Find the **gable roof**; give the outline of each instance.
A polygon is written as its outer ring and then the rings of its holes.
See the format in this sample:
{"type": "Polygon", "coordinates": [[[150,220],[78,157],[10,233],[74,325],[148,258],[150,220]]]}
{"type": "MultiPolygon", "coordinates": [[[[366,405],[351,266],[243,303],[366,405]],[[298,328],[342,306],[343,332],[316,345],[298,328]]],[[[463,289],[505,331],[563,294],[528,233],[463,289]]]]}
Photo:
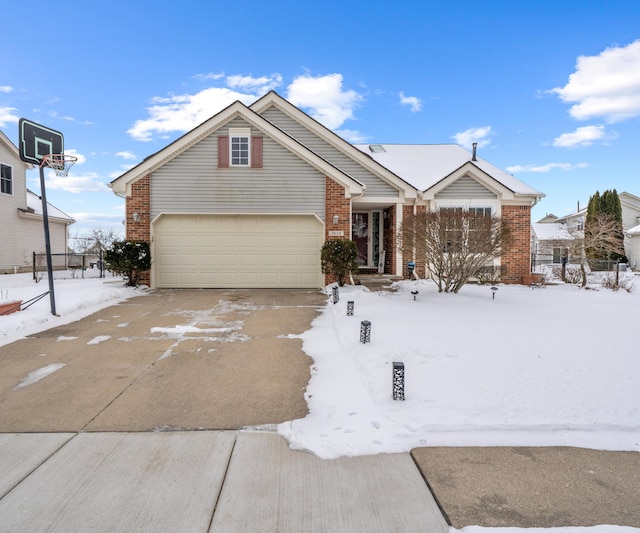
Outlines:
{"type": "Polygon", "coordinates": [[[395,173],[401,176],[419,190],[424,191],[431,189],[464,166],[468,164],[476,168],[516,196],[531,196],[537,200],[545,195],[488,162],[480,158],[473,162],[471,152],[455,144],[360,144],[355,146],[395,173]]]}
{"type": "Polygon", "coordinates": [[[19,150],[13,143],[4,133],[5,132],[0,131],[0,142],[5,145],[7,149],[11,152],[20,163],[25,166],[25,168],[29,169],[33,168],[33,164],[25,162],[20,159],[20,155],[19,150]]]}
{"type": "Polygon", "coordinates": [[[276,126],[253,111],[240,101],[236,101],[232,104],[182,136],[164,148],[148,157],[139,164],[112,181],[109,185],[116,194],[130,194],[131,186],[134,182],[153,172],[197,143],[213,133],[235,118],[241,117],[249,123],[326,175],[332,178],[345,187],[346,191],[352,195],[359,195],[364,191],[365,185],[318,155],[276,126]]]}
{"type": "Polygon", "coordinates": [[[568,230],[566,224],[556,223],[538,223],[532,223],[532,228],[537,239],[541,241],[554,240],[567,240],[574,239],[574,237],[568,230]]]}
{"type": "Polygon", "coordinates": [[[405,198],[417,198],[418,190],[403,176],[396,173],[391,169],[381,164],[365,152],[359,150],[357,146],[350,143],[282,97],[276,91],[271,91],[249,106],[257,113],[261,114],[272,106],[276,108],[306,128],[332,146],[398,190],[403,191],[405,198]]]}
{"type": "Polygon", "coordinates": [[[627,192],[623,192],[618,195],[621,202],[631,207],[636,209],[640,209],[640,197],[627,192]]]}
{"type": "MultiPolygon", "coordinates": [[[[42,208],[42,197],[27,188],[26,192],[27,206],[27,210],[20,209],[20,211],[27,215],[34,215],[42,217],[43,213],[42,208]]],[[[62,222],[68,225],[77,222],[73,218],[68,215],[48,202],[47,203],[47,208],[48,218],[52,219],[53,221],[62,222]]]]}

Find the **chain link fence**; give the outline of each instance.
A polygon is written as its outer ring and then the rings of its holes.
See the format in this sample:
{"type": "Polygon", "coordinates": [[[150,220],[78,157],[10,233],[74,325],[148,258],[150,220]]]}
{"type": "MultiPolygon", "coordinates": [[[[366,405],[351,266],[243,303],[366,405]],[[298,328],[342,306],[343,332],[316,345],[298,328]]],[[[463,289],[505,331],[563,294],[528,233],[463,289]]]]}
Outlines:
{"type": "MultiPolygon", "coordinates": [[[[51,253],[52,267],[54,279],[70,279],[101,278],[105,277],[105,270],[103,256],[103,250],[96,253],[51,253]]],[[[47,261],[45,253],[41,253],[33,252],[32,265],[33,279],[37,282],[41,280],[47,273],[47,261]]]]}

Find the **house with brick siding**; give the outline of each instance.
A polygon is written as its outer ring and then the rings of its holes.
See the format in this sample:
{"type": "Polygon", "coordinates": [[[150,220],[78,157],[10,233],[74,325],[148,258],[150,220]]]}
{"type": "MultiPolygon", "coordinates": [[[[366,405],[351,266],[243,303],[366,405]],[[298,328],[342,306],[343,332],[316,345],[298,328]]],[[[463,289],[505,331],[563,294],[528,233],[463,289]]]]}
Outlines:
{"type": "MultiPolygon", "coordinates": [[[[519,284],[530,271],[530,210],[542,194],[457,145],[352,145],[272,91],[249,106],[237,101],[111,182],[113,192],[126,198],[126,238],[150,242],[153,265],[147,281],[156,288],[318,288],[330,281],[320,271],[320,250],[326,239],[351,239],[356,242],[361,272],[403,276],[409,258],[396,246],[396,235],[404,216],[415,210],[460,207],[499,215],[509,220],[516,238],[500,259],[508,282],[519,284]]],[[[418,265],[418,274],[428,276],[424,264],[418,265]]]]}

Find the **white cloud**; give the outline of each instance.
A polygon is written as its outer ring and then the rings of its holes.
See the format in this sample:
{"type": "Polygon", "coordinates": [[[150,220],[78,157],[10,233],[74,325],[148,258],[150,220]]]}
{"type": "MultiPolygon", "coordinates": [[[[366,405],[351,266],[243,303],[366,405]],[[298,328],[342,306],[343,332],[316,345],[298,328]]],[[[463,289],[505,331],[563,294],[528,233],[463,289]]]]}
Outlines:
{"type": "Polygon", "coordinates": [[[145,141],[151,141],[154,134],[165,134],[171,132],[187,132],[237,100],[241,101],[246,104],[250,104],[258,98],[252,94],[244,94],[225,88],[211,87],[194,94],[172,95],[168,97],[155,97],[151,99],[152,106],[146,109],[150,118],[137,120],[127,133],[136,140],[145,141]]]}
{"type": "Polygon", "coordinates": [[[0,127],[6,127],[10,124],[17,124],[20,118],[14,113],[18,109],[10,107],[0,107],[0,127]]]}
{"type": "Polygon", "coordinates": [[[13,87],[5,85],[1,85],[3,86],[0,86],[0,92],[5,93],[9,93],[13,91],[13,87]]]}
{"type": "Polygon", "coordinates": [[[69,150],[65,150],[65,155],[69,155],[74,156],[78,159],[75,164],[81,165],[79,164],[84,164],[86,161],[86,157],[82,154],[78,153],[77,150],[73,149],[67,149],[69,150]]]}
{"type": "MultiPolygon", "coordinates": [[[[163,137],[172,132],[187,132],[237,100],[249,105],[266,93],[282,84],[282,77],[279,73],[267,76],[257,77],[238,75],[224,77],[224,82],[228,87],[210,87],[196,93],[153,97],[150,101],[152,105],[147,108],[148,118],[137,120],[127,132],[132,138],[142,141],[150,141],[156,136],[163,137]]],[[[302,75],[294,79],[287,89],[288,98],[294,105],[306,108],[313,117],[331,129],[340,128],[346,120],[353,118],[353,111],[362,98],[356,91],[343,89],[342,85],[343,77],[339,74],[330,74],[323,76],[302,75]]],[[[198,74],[197,78],[221,80],[223,76],[215,74],[198,74]]],[[[354,130],[343,130],[354,139],[361,140],[362,136],[354,130]]]]}
{"type": "Polygon", "coordinates": [[[121,221],[122,216],[124,212],[124,209],[119,209],[122,213],[112,214],[103,214],[92,212],[75,212],[70,214],[71,217],[78,222],[88,222],[99,221],[108,222],[112,223],[121,221]]]}
{"type": "Polygon", "coordinates": [[[193,76],[194,79],[197,79],[201,81],[216,80],[223,78],[225,77],[224,73],[201,73],[193,76]]]}
{"type": "Polygon", "coordinates": [[[612,138],[612,135],[608,135],[603,125],[591,125],[577,128],[574,132],[569,133],[565,133],[554,139],[553,144],[554,147],[570,148],[580,146],[588,146],[592,144],[596,141],[604,140],[612,138]]]}
{"type": "Polygon", "coordinates": [[[100,178],[97,173],[91,173],[81,176],[71,174],[65,177],[55,175],[54,170],[49,170],[46,179],[47,189],[57,190],[61,190],[75,194],[87,192],[97,192],[110,191],[100,178]]]}
{"type": "Polygon", "coordinates": [[[456,133],[452,138],[459,144],[467,149],[471,149],[473,143],[476,142],[480,148],[486,146],[492,141],[488,138],[491,134],[491,126],[484,126],[486,127],[472,128],[456,133]]]}
{"type": "Polygon", "coordinates": [[[307,109],[312,117],[330,129],[334,130],[341,127],[344,122],[354,118],[353,113],[358,104],[362,101],[362,96],[354,90],[343,90],[342,84],[343,78],[341,74],[336,73],[315,77],[307,74],[296,77],[287,89],[287,98],[293,105],[307,109]]]}
{"type": "Polygon", "coordinates": [[[367,139],[365,135],[360,132],[356,130],[346,129],[341,129],[334,132],[349,142],[353,144],[364,143],[367,139]]]}
{"type": "Polygon", "coordinates": [[[422,103],[420,99],[414,96],[405,96],[403,92],[400,92],[399,94],[401,105],[408,105],[411,109],[412,112],[416,112],[421,111],[422,103]]]}
{"type": "Polygon", "coordinates": [[[228,87],[245,91],[261,96],[270,91],[275,89],[282,84],[282,76],[279,74],[273,74],[270,76],[265,76],[257,78],[249,76],[236,75],[228,76],[226,80],[228,87]]]}
{"type": "Polygon", "coordinates": [[[598,117],[610,123],[640,116],[640,39],[624,47],[609,47],[597,56],[580,56],[577,60],[575,72],[569,76],[568,82],[564,87],[552,89],[550,92],[558,95],[562,101],[573,104],[570,110],[571,116],[578,120],[586,120],[598,117]]]}
{"type": "Polygon", "coordinates": [[[116,158],[117,157],[121,157],[126,160],[135,160],[136,156],[133,152],[129,151],[122,151],[115,153],[116,158]]]}
{"type": "Polygon", "coordinates": [[[506,170],[510,173],[524,173],[528,172],[533,173],[546,173],[556,169],[564,171],[571,171],[577,169],[585,168],[589,165],[585,163],[571,164],[573,163],[549,163],[542,165],[518,165],[506,167],[506,170]]]}

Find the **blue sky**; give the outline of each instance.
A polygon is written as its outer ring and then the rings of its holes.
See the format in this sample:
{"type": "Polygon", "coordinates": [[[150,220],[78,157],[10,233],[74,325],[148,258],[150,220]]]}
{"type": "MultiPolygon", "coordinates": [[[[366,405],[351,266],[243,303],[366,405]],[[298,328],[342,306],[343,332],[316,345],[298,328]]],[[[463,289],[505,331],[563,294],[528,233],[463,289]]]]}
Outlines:
{"type": "MultiPolygon", "coordinates": [[[[551,212],[559,216],[585,205],[592,193],[611,188],[640,195],[640,2],[630,1],[553,0],[523,1],[296,1],[169,1],[3,0],[0,8],[3,24],[0,66],[0,129],[17,145],[18,119],[24,117],[64,133],[66,151],[80,158],[66,179],[47,174],[48,201],[76,219],[70,234],[83,236],[95,228],[123,231],[124,203],[105,184],[237,99],[249,104],[271,88],[352,142],[399,143],[457,143],[468,147],[478,141],[478,154],[547,195],[533,210],[534,221],[551,212]]],[[[28,172],[28,187],[39,192],[38,171],[28,172]]]]}

